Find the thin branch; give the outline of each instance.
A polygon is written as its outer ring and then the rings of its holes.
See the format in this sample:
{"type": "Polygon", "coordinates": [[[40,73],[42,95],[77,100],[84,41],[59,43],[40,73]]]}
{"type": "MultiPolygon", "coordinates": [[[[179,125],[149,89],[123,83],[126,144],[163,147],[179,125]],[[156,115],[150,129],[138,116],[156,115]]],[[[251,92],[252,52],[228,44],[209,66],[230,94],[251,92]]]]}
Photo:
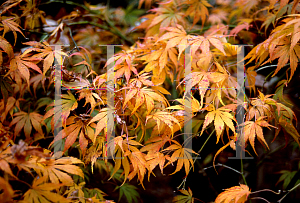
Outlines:
{"type": "Polygon", "coordinates": [[[217,164],[214,166],[210,166],[202,169],[202,171],[204,171],[208,169],[213,168],[217,166],[221,166],[229,169],[239,174],[241,174],[241,172],[226,165],[218,163],[219,164],[217,164]]]}
{"type": "Polygon", "coordinates": [[[72,40],[74,44],[74,45],[78,52],[80,52],[80,50],[77,45],[77,44],[74,39],[72,33],[72,31],[70,27],[68,27],[69,29],[69,33],[72,40]]]}
{"type": "Polygon", "coordinates": [[[291,189],[289,190],[288,191],[279,201],[278,199],[278,203],[281,203],[282,201],[287,195],[298,187],[300,186],[300,183],[299,183],[291,189]]]}
{"type": "Polygon", "coordinates": [[[278,195],[281,194],[281,190],[280,190],[277,192],[274,191],[269,189],[263,189],[261,190],[256,191],[250,193],[252,194],[266,191],[268,192],[271,192],[278,195]]]}
{"type": "Polygon", "coordinates": [[[243,165],[243,160],[241,157],[241,173],[243,180],[246,186],[247,185],[248,185],[245,178],[244,174],[243,165]]]}
{"type": "Polygon", "coordinates": [[[268,203],[272,203],[270,202],[264,198],[260,197],[254,197],[249,199],[259,199],[263,200],[268,203]]]}

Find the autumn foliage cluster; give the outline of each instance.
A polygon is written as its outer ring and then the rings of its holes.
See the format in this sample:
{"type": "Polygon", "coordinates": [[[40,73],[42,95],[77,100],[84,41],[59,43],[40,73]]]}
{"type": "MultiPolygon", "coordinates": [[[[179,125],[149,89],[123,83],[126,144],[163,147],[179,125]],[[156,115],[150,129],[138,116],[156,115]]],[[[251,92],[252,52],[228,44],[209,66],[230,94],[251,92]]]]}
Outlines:
{"type": "MultiPolygon", "coordinates": [[[[153,179],[155,167],[163,174],[166,167],[172,168],[173,172],[167,175],[184,172],[187,178],[193,170],[196,158],[205,147],[206,142],[196,150],[188,147],[187,143],[204,136],[221,144],[210,163],[215,166],[217,158],[225,149],[234,152],[239,146],[246,156],[257,156],[257,148],[264,148],[267,152],[271,144],[265,140],[265,133],[272,130],[274,141],[277,136],[285,136],[287,143],[293,142],[299,144],[299,135],[296,125],[297,120],[291,104],[284,95],[285,88],[294,79],[300,56],[300,10],[299,1],[275,0],[218,0],[214,1],[200,0],[141,0],[122,8],[113,8],[103,4],[95,5],[70,1],[8,0],[1,5],[0,12],[0,169],[0,202],[141,202],[136,184],[145,189],[144,182],[153,179]],[[276,88],[272,94],[265,94],[264,89],[256,86],[257,71],[269,70],[268,78],[277,77],[276,88]],[[112,184],[117,195],[107,194],[94,185],[89,184],[91,175],[97,171],[104,179],[97,184],[112,184]],[[57,103],[54,99],[57,84],[61,84],[61,128],[57,128],[55,121],[57,103]],[[236,74],[239,63],[245,64],[245,83],[238,83],[236,74]],[[69,12],[63,9],[54,15],[46,8],[52,4],[73,9],[69,12]],[[123,45],[114,47],[115,52],[112,58],[107,58],[108,44],[123,45]],[[108,67],[113,67],[113,90],[108,83],[108,67]],[[192,135],[183,135],[188,122],[192,122],[192,135]],[[243,123],[238,123],[236,117],[240,109],[244,110],[243,123]],[[108,91],[114,92],[114,105],[109,107],[108,91]],[[190,57],[191,73],[186,75],[186,56],[190,57]],[[237,56],[245,49],[246,54],[243,61],[237,61],[237,56]],[[55,74],[59,65],[62,78],[58,82],[55,74]],[[191,117],[187,117],[187,100],[190,104],[191,117]],[[114,138],[108,128],[109,122],[113,124],[114,138]],[[107,159],[108,151],[112,152],[114,159],[107,159]],[[70,44],[56,50],[57,44],[70,44]],[[237,44],[246,44],[254,46],[241,47],[237,44]],[[58,64],[58,58],[62,58],[62,64],[58,64]],[[237,91],[246,88],[246,92],[237,91]],[[189,99],[187,92],[192,92],[189,99]]],[[[244,183],[227,189],[214,198],[216,203],[231,202],[243,203],[252,197],[244,177],[244,183]]],[[[202,201],[192,195],[197,192],[182,186],[172,200],[177,203],[202,201]]],[[[287,177],[294,178],[290,174],[284,173],[279,182],[287,177]]]]}

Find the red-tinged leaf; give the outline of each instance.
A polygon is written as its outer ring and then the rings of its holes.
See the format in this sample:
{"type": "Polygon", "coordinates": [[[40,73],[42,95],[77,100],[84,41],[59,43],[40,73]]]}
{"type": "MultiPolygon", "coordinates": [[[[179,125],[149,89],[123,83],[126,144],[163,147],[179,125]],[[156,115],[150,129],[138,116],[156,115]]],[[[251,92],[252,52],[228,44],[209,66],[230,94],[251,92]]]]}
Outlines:
{"type": "Polygon", "coordinates": [[[244,23],[239,25],[238,25],[233,29],[230,31],[230,35],[232,35],[237,36],[237,35],[240,31],[244,29],[249,30],[250,26],[251,27],[253,26],[248,23],[244,23]]]}
{"type": "Polygon", "coordinates": [[[250,90],[250,94],[252,90],[253,91],[255,95],[256,91],[255,85],[257,73],[254,69],[255,69],[255,66],[248,68],[246,72],[248,82],[250,90]]]}
{"type": "Polygon", "coordinates": [[[227,203],[231,202],[240,203],[245,203],[247,200],[250,193],[251,193],[248,186],[246,185],[241,184],[240,186],[236,186],[226,189],[225,190],[225,191],[218,195],[215,201],[217,203],[227,203]]]}
{"type": "Polygon", "coordinates": [[[225,55],[226,55],[224,48],[224,46],[221,41],[213,36],[208,38],[209,42],[219,50],[225,55]]]}

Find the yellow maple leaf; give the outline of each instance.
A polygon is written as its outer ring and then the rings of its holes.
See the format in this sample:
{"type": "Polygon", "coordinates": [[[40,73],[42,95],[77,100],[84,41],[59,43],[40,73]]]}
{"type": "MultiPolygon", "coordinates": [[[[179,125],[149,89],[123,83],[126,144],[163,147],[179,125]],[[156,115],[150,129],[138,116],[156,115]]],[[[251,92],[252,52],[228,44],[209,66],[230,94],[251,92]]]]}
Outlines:
{"type": "Polygon", "coordinates": [[[211,105],[209,106],[211,107],[210,110],[211,110],[205,117],[205,119],[202,130],[200,134],[201,135],[206,127],[213,121],[214,121],[214,125],[216,130],[217,138],[217,142],[216,142],[217,144],[222,133],[225,128],[225,124],[227,126],[235,133],[235,129],[234,125],[232,121],[235,121],[235,119],[233,115],[228,112],[232,110],[230,110],[225,108],[221,108],[215,109],[215,107],[211,105]]]}
{"type": "Polygon", "coordinates": [[[65,202],[69,202],[71,201],[67,199],[62,196],[56,192],[51,192],[52,190],[56,190],[60,188],[63,185],[59,184],[51,183],[46,183],[44,178],[39,177],[34,179],[31,189],[28,190],[24,195],[24,201],[27,202],[34,202],[53,203],[59,202],[61,203],[65,202]]]}
{"type": "Polygon", "coordinates": [[[61,183],[65,185],[71,185],[73,184],[73,180],[70,175],[67,174],[69,173],[74,174],[79,176],[83,178],[84,176],[82,171],[79,166],[73,165],[76,164],[80,164],[84,163],[80,160],[74,157],[62,157],[58,159],[54,158],[56,154],[54,154],[52,158],[53,159],[42,159],[34,158],[30,161],[33,162],[38,162],[39,167],[41,168],[35,168],[36,172],[40,175],[38,176],[45,178],[45,182],[49,179],[53,184],[58,185],[61,183]]]}

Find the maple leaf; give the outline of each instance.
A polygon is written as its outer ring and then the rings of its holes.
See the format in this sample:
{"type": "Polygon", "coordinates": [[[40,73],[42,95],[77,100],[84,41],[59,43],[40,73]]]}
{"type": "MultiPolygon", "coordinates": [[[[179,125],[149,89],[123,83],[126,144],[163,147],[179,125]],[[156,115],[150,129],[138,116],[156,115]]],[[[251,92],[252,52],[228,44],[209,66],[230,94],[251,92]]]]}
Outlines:
{"type": "Polygon", "coordinates": [[[115,60],[114,69],[115,71],[116,69],[115,78],[116,79],[122,77],[124,74],[128,84],[131,74],[131,72],[134,72],[134,74],[138,75],[137,69],[133,66],[136,66],[136,64],[132,64],[132,57],[133,57],[129,51],[129,53],[126,52],[120,53],[113,55],[115,56],[107,60],[107,62],[105,65],[105,67],[114,62],[115,60]]]}
{"type": "MultiPolygon", "coordinates": [[[[140,75],[139,74],[138,78],[134,78],[129,81],[129,82],[131,86],[135,86],[140,88],[143,86],[141,85],[150,86],[154,86],[154,83],[151,81],[147,79],[151,77],[150,76],[148,73],[144,73],[140,75]]],[[[164,92],[168,92],[165,94],[171,94],[167,91],[164,92]]]]}
{"type": "Polygon", "coordinates": [[[254,72],[255,66],[248,68],[246,71],[247,78],[250,90],[250,94],[251,94],[252,89],[255,95],[256,92],[255,84],[256,80],[257,73],[255,70],[254,72]]]}
{"type": "Polygon", "coordinates": [[[166,50],[173,47],[177,47],[177,45],[179,50],[178,59],[179,59],[183,51],[190,45],[191,47],[191,55],[194,56],[196,51],[200,48],[203,53],[205,54],[209,54],[210,52],[210,43],[214,46],[219,50],[226,56],[223,46],[222,42],[217,38],[221,37],[225,37],[221,35],[213,35],[213,33],[206,37],[200,36],[191,35],[187,35],[187,34],[184,28],[180,25],[176,25],[176,27],[169,27],[165,28],[165,30],[169,31],[166,33],[158,39],[158,41],[162,41],[164,40],[168,41],[166,46],[166,50]]]}
{"type": "MultiPolygon", "coordinates": [[[[170,73],[169,69],[173,69],[173,63],[176,67],[177,65],[177,51],[174,46],[174,43],[168,42],[168,44],[163,41],[159,40],[155,43],[150,43],[147,47],[147,49],[142,47],[138,50],[137,49],[137,53],[141,51],[143,56],[137,59],[140,60],[144,60],[146,64],[144,71],[147,72],[153,71],[152,81],[154,82],[154,84],[158,85],[162,84],[165,80],[166,74],[170,73]]],[[[172,74],[169,74],[171,78],[172,78],[172,74]]]]}
{"type": "Polygon", "coordinates": [[[8,113],[10,113],[10,116],[14,115],[13,114],[13,109],[16,107],[18,107],[20,110],[19,105],[19,100],[17,100],[13,97],[9,97],[6,103],[3,99],[0,103],[1,104],[0,107],[1,116],[0,121],[3,122],[6,118],[8,113]]]}
{"type": "MultiPolygon", "coordinates": [[[[70,91],[68,91],[67,94],[62,94],[61,98],[62,98],[61,102],[61,106],[56,106],[53,108],[52,108],[44,115],[43,120],[44,120],[52,116],[53,116],[51,122],[52,129],[54,129],[57,124],[58,123],[54,123],[54,113],[58,113],[57,114],[61,113],[62,123],[63,126],[66,127],[66,121],[69,116],[71,111],[75,110],[78,106],[77,100],[74,96],[70,91]],[[62,110],[61,111],[56,109],[54,108],[58,108],[62,110]]],[[[53,103],[48,106],[52,106],[55,104],[53,103]]]]}
{"type": "Polygon", "coordinates": [[[262,127],[275,127],[269,124],[267,121],[264,120],[263,121],[264,117],[259,117],[255,122],[253,121],[247,121],[243,124],[245,125],[244,132],[245,133],[244,138],[246,143],[249,139],[249,141],[255,153],[257,154],[255,150],[254,143],[255,137],[257,137],[260,142],[265,145],[269,148],[264,138],[263,133],[262,127]]]}
{"type": "Polygon", "coordinates": [[[73,184],[73,180],[71,176],[68,173],[77,175],[83,178],[84,176],[82,171],[80,167],[73,164],[80,164],[84,163],[80,160],[74,157],[62,157],[58,159],[55,159],[56,154],[55,154],[49,159],[40,159],[34,158],[30,161],[35,162],[33,161],[37,162],[40,167],[41,168],[36,168],[35,170],[41,177],[41,179],[45,179],[45,181],[49,180],[54,184],[59,186],[60,182],[65,185],[71,185],[73,184]]]}
{"type": "Polygon", "coordinates": [[[176,24],[176,27],[167,27],[163,29],[167,31],[169,31],[168,32],[161,36],[158,40],[159,41],[167,40],[166,50],[170,49],[170,48],[178,46],[179,47],[179,51],[178,58],[180,57],[181,53],[185,50],[188,45],[188,39],[189,37],[186,32],[184,28],[180,25],[176,24]]]}
{"type": "Polygon", "coordinates": [[[79,100],[83,99],[84,98],[85,98],[85,102],[84,106],[86,106],[87,103],[90,103],[91,107],[91,112],[93,111],[96,105],[96,103],[95,98],[99,100],[102,100],[97,93],[91,92],[93,91],[86,89],[88,90],[83,90],[85,89],[78,91],[79,93],[79,100]]]}
{"type": "MultiPolygon", "coordinates": [[[[278,62],[277,67],[273,75],[272,76],[276,75],[278,72],[280,70],[286,65],[288,61],[290,61],[291,75],[290,73],[289,82],[292,77],[297,67],[298,61],[300,57],[300,46],[296,44],[293,47],[289,40],[285,38],[284,38],[276,45],[278,46],[274,49],[274,53],[276,54],[271,55],[270,60],[273,60],[278,58],[278,62]]],[[[300,39],[300,34],[299,37],[300,39]]]]}
{"type": "Polygon", "coordinates": [[[151,171],[153,171],[156,166],[159,165],[159,167],[161,171],[162,175],[163,174],[163,170],[165,161],[166,161],[166,157],[168,157],[168,155],[165,156],[163,153],[150,151],[149,152],[145,157],[146,160],[148,165],[149,165],[148,178],[149,181],[151,171]]]}
{"type": "Polygon", "coordinates": [[[223,22],[221,21],[226,21],[227,19],[227,17],[228,13],[226,11],[218,9],[213,9],[211,14],[210,14],[208,18],[208,22],[210,22],[212,24],[220,24],[223,22]]]}
{"type": "Polygon", "coordinates": [[[269,97],[273,96],[271,95],[265,95],[259,91],[259,95],[258,98],[254,98],[251,100],[251,104],[254,106],[250,107],[250,108],[246,117],[247,120],[251,120],[253,117],[258,118],[262,116],[267,116],[268,120],[275,116],[273,115],[272,114],[272,106],[269,104],[276,104],[277,102],[269,97]]]}
{"type": "MultiPolygon", "coordinates": [[[[8,41],[2,37],[0,35],[0,48],[6,53],[7,53],[8,56],[11,60],[14,56],[14,52],[12,47],[8,41]]],[[[0,61],[2,65],[2,53],[1,55],[1,59],[0,61]]]]}
{"type": "Polygon", "coordinates": [[[1,5],[2,8],[0,9],[3,9],[1,13],[2,14],[3,14],[11,8],[18,5],[19,4],[24,0],[8,0],[1,5]]]}
{"type": "Polygon", "coordinates": [[[33,76],[30,80],[30,86],[31,84],[34,92],[35,97],[36,95],[36,90],[39,84],[41,83],[42,87],[44,90],[45,91],[46,91],[45,86],[46,81],[48,78],[49,82],[48,87],[52,84],[54,83],[54,79],[53,81],[50,77],[45,77],[44,75],[40,74],[33,76]]]}
{"type": "Polygon", "coordinates": [[[43,131],[41,126],[43,119],[42,115],[41,115],[36,112],[27,113],[27,112],[22,111],[14,114],[15,117],[10,124],[10,126],[15,125],[16,123],[14,134],[14,136],[18,136],[22,129],[23,129],[27,140],[29,140],[32,131],[32,127],[39,133],[42,135],[43,135],[43,131]]]}
{"type": "Polygon", "coordinates": [[[213,165],[215,168],[215,160],[218,155],[226,148],[229,146],[234,150],[236,150],[236,145],[235,143],[237,139],[236,133],[234,136],[230,136],[229,138],[229,142],[225,145],[220,148],[216,153],[213,160],[213,165]]]}
{"type": "MultiPolygon", "coordinates": [[[[211,90],[217,93],[213,94],[210,94],[217,98],[218,96],[219,102],[220,100],[223,105],[225,105],[222,100],[221,95],[221,91],[225,88],[220,88],[229,76],[225,73],[213,72],[207,72],[201,71],[203,72],[194,72],[188,75],[180,84],[185,81],[189,80],[193,80],[190,82],[192,83],[190,88],[191,88],[197,85],[199,90],[200,97],[201,99],[199,109],[202,109],[204,97],[210,85],[210,82],[214,85],[210,86],[213,88],[210,89],[217,89],[215,90],[211,90]],[[213,86],[217,86],[217,88],[213,87],[213,86]]],[[[226,89],[222,91],[226,92],[228,94],[226,89]]],[[[229,80],[228,81],[232,83],[232,82],[233,81],[229,80]]],[[[229,88],[233,88],[231,87],[229,86],[229,88]]]]}
{"type": "Polygon", "coordinates": [[[8,159],[9,155],[9,153],[11,149],[8,145],[10,143],[2,143],[4,144],[0,147],[4,149],[2,151],[1,149],[0,156],[0,170],[1,170],[10,175],[11,176],[16,178],[16,177],[13,173],[10,167],[9,162],[10,160],[8,159]]]}
{"type": "Polygon", "coordinates": [[[200,134],[201,135],[206,127],[213,121],[214,121],[214,125],[216,130],[217,138],[217,142],[215,143],[218,143],[220,137],[225,127],[225,123],[235,134],[235,128],[233,123],[232,120],[235,121],[235,120],[232,114],[229,113],[230,110],[225,108],[221,108],[215,109],[215,107],[211,105],[210,106],[210,111],[205,117],[205,119],[202,130],[200,134]]]}
{"type": "Polygon", "coordinates": [[[181,127],[179,122],[178,121],[171,113],[167,112],[159,111],[161,112],[157,112],[152,115],[147,116],[146,119],[146,124],[149,119],[153,119],[157,122],[158,130],[164,129],[166,128],[162,128],[161,124],[163,123],[168,126],[171,129],[172,133],[173,136],[174,132],[174,127],[172,127],[176,124],[180,127],[181,127]]]}
{"type": "Polygon", "coordinates": [[[149,9],[151,7],[152,3],[156,1],[157,0],[139,0],[139,3],[138,8],[140,9],[143,3],[145,4],[145,8],[149,9]]]}
{"type": "MultiPolygon", "coordinates": [[[[169,136],[165,135],[161,136],[156,136],[149,139],[145,142],[145,146],[139,150],[142,152],[149,151],[150,153],[151,154],[157,155],[156,153],[160,151],[167,142],[173,142],[173,140],[176,144],[177,141],[171,139],[169,136]]],[[[147,158],[150,159],[152,158],[148,157],[151,155],[148,155],[147,154],[147,158]]]]}
{"type": "Polygon", "coordinates": [[[177,24],[185,24],[184,13],[176,11],[173,10],[173,9],[166,6],[167,7],[161,7],[152,9],[149,11],[157,13],[156,14],[156,15],[152,20],[148,28],[148,29],[159,24],[159,29],[167,27],[174,26],[177,24]]]}
{"type": "Polygon", "coordinates": [[[69,60],[71,65],[75,67],[78,66],[80,67],[77,70],[81,72],[85,72],[81,69],[83,68],[79,65],[84,65],[84,67],[87,67],[87,70],[91,70],[91,73],[88,74],[92,74],[92,65],[91,67],[92,60],[92,56],[90,52],[86,49],[83,47],[79,46],[78,49],[82,49],[84,51],[76,52],[74,53],[69,56],[69,60]],[[72,60],[71,60],[73,56],[77,56],[83,59],[82,61],[78,62],[75,64],[74,65],[72,60]]]}
{"type": "Polygon", "coordinates": [[[209,16],[208,7],[213,7],[205,0],[186,0],[181,3],[184,4],[188,5],[188,9],[186,11],[186,15],[190,15],[193,19],[193,27],[201,18],[202,24],[203,25],[204,25],[206,18],[206,16],[209,16]]]}
{"type": "Polygon", "coordinates": [[[67,119],[66,124],[69,126],[65,128],[61,131],[59,133],[50,144],[51,145],[57,141],[66,138],[64,148],[64,150],[62,151],[66,152],[75,142],[79,134],[79,143],[83,156],[85,156],[86,149],[90,139],[93,142],[95,142],[96,136],[95,136],[93,128],[97,127],[96,126],[96,125],[92,123],[89,127],[87,124],[88,119],[89,121],[89,117],[88,115],[86,119],[83,114],[80,117],[72,116],[67,119]]]}
{"type": "Polygon", "coordinates": [[[250,193],[251,193],[248,186],[243,184],[239,185],[241,186],[235,186],[227,189],[223,192],[218,195],[215,201],[217,203],[238,203],[245,203],[250,193]]]}
{"type": "Polygon", "coordinates": [[[189,190],[180,190],[178,191],[182,194],[178,195],[177,195],[173,198],[172,202],[175,203],[194,203],[195,197],[194,199],[193,194],[190,188],[187,189],[189,190]]]}
{"type": "Polygon", "coordinates": [[[1,201],[5,203],[6,202],[13,202],[13,198],[12,200],[14,193],[14,191],[9,183],[4,178],[0,177],[0,187],[2,191],[0,195],[0,197],[1,201]]]}
{"type": "Polygon", "coordinates": [[[45,12],[41,10],[38,9],[38,3],[36,2],[32,2],[34,3],[26,4],[25,5],[20,7],[20,9],[24,11],[21,17],[26,16],[26,19],[24,25],[25,30],[26,28],[32,30],[38,25],[39,25],[41,21],[44,25],[47,24],[45,18],[44,19],[45,12]]]}
{"type": "Polygon", "coordinates": [[[70,202],[70,201],[59,194],[55,192],[51,192],[52,190],[56,190],[60,188],[63,185],[52,183],[45,183],[45,178],[40,178],[35,178],[33,181],[31,189],[28,190],[24,195],[24,201],[29,202],[41,202],[45,203],[64,202],[70,202]]]}
{"type": "Polygon", "coordinates": [[[39,52],[35,54],[32,57],[43,59],[44,59],[43,68],[43,75],[47,74],[46,73],[50,68],[54,62],[54,58],[56,57],[60,57],[59,58],[64,55],[64,56],[68,56],[67,54],[61,51],[55,50],[52,49],[50,45],[46,42],[45,41],[43,42],[30,41],[22,44],[28,45],[33,47],[34,48],[29,48],[25,50],[25,52],[21,55],[23,56],[27,55],[32,52],[39,52]]]}
{"type": "Polygon", "coordinates": [[[125,100],[123,106],[124,109],[126,105],[129,101],[133,100],[134,96],[136,96],[135,102],[135,106],[133,110],[132,109],[132,114],[143,104],[145,103],[146,105],[147,111],[147,115],[151,114],[150,113],[154,108],[154,100],[161,102],[165,105],[165,107],[169,106],[169,104],[165,97],[163,95],[156,91],[152,89],[145,87],[141,88],[137,88],[133,87],[126,93],[125,100]]]}
{"type": "Polygon", "coordinates": [[[128,139],[123,139],[126,135],[122,135],[122,136],[115,137],[112,141],[108,143],[108,150],[111,150],[112,146],[116,143],[115,151],[117,159],[115,160],[115,164],[113,172],[111,176],[111,178],[112,178],[114,174],[118,171],[121,165],[123,166],[125,175],[123,185],[127,179],[127,178],[130,180],[137,175],[138,175],[138,179],[142,185],[144,187],[142,182],[147,169],[149,168],[147,161],[145,159],[145,154],[144,154],[135,147],[133,146],[136,145],[141,146],[141,144],[140,143],[133,140],[133,137],[128,137],[128,139]],[[132,169],[130,172],[130,168],[129,159],[132,165],[132,169]]]}
{"type": "Polygon", "coordinates": [[[99,113],[91,119],[87,125],[91,125],[89,124],[96,122],[94,121],[98,121],[96,128],[95,135],[96,136],[98,136],[101,131],[104,130],[104,134],[106,134],[107,130],[107,123],[109,122],[108,119],[108,115],[109,113],[113,113],[113,111],[107,108],[102,108],[104,109],[101,109],[99,113]]]}
{"type": "Polygon", "coordinates": [[[4,29],[2,36],[3,37],[4,37],[6,33],[10,30],[12,31],[15,39],[15,41],[14,46],[16,43],[17,37],[17,33],[15,32],[18,32],[23,35],[24,38],[26,38],[25,36],[19,28],[22,28],[17,23],[13,21],[13,18],[8,18],[10,19],[6,19],[1,21],[3,25],[4,29]]]}
{"type": "Polygon", "coordinates": [[[291,135],[296,142],[300,145],[300,135],[295,127],[292,122],[292,121],[283,116],[281,116],[278,120],[280,126],[277,128],[275,134],[274,139],[275,141],[275,139],[279,133],[282,128],[283,130],[285,134],[284,134],[286,138],[286,145],[288,141],[286,133],[287,134],[291,135]]]}
{"type": "Polygon", "coordinates": [[[84,198],[84,193],[82,189],[85,184],[85,182],[81,182],[78,184],[75,183],[71,186],[69,186],[68,190],[65,191],[64,195],[67,195],[67,198],[71,199],[72,197],[77,198],[81,198],[79,199],[83,198],[84,200],[85,196],[84,198]]]}
{"type": "Polygon", "coordinates": [[[175,171],[171,174],[173,174],[181,170],[181,169],[184,165],[185,172],[187,176],[188,175],[190,170],[190,166],[194,167],[192,166],[194,165],[193,161],[193,158],[191,154],[193,153],[197,155],[198,154],[191,149],[182,147],[178,142],[177,144],[173,144],[162,151],[174,151],[172,155],[169,160],[169,163],[172,163],[177,160],[177,165],[175,171]]]}
{"type": "Polygon", "coordinates": [[[230,31],[230,35],[237,36],[238,33],[244,29],[249,30],[250,26],[251,27],[253,26],[248,24],[250,23],[245,23],[247,22],[240,24],[235,27],[235,28],[230,31]]]}
{"type": "MultiPolygon", "coordinates": [[[[191,97],[191,109],[193,113],[198,112],[201,108],[199,101],[192,96],[191,97]]],[[[176,101],[177,101],[182,105],[177,105],[168,107],[165,109],[174,109],[185,110],[185,97],[182,98],[184,99],[176,99],[176,101]]]]}
{"type": "Polygon", "coordinates": [[[235,1],[235,6],[236,6],[242,9],[242,11],[246,13],[247,14],[249,14],[251,10],[257,6],[259,4],[260,0],[246,1],[248,0],[241,0],[236,2],[235,1]]]}
{"type": "Polygon", "coordinates": [[[128,203],[138,203],[139,201],[140,195],[137,190],[137,187],[128,183],[125,183],[125,184],[121,186],[118,186],[114,189],[117,190],[118,188],[119,192],[119,201],[118,199],[119,203],[123,195],[124,196],[125,196],[128,203]]]}
{"type": "Polygon", "coordinates": [[[5,75],[7,75],[12,72],[18,70],[21,75],[27,82],[29,88],[30,82],[30,72],[28,68],[30,68],[42,74],[41,69],[34,63],[30,61],[40,61],[40,59],[32,57],[25,57],[18,55],[19,56],[15,56],[10,62],[10,69],[8,73],[5,75]]]}

